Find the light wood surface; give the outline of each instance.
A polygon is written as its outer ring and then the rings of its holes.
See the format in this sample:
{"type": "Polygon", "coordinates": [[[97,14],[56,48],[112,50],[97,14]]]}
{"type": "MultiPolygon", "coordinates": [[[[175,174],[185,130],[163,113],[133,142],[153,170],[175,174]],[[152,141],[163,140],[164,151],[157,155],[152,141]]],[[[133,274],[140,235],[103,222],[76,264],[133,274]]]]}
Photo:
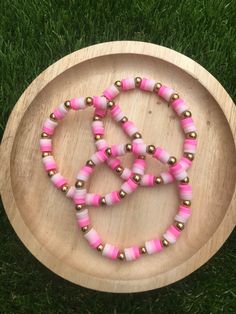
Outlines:
{"type": "MultiPolygon", "coordinates": [[[[190,274],[204,263],[219,249],[235,226],[236,206],[235,180],[236,176],[235,158],[236,112],[233,102],[224,89],[214,77],[196,62],[172,50],[149,43],[124,41],[100,44],[79,50],[63,58],[41,73],[24,92],[15,106],[9,119],[1,145],[1,168],[0,172],[1,194],[6,212],[12,225],[20,239],[35,257],[55,273],[77,284],[98,290],[116,292],[135,292],[158,288],[174,282],[190,274]],[[100,95],[106,86],[117,80],[129,76],[149,77],[168,85],[175,89],[186,100],[192,112],[198,130],[199,144],[196,158],[189,174],[193,189],[193,214],[177,243],[160,253],[152,256],[145,256],[134,262],[116,262],[108,260],[89,247],[76,225],[74,207],[71,201],[53,187],[43,169],[39,147],[40,129],[44,120],[61,101],[77,96],[100,95]]],[[[120,245],[142,244],[143,241],[162,234],[173,220],[178,204],[177,187],[173,184],[157,188],[141,188],[117,206],[105,208],[90,208],[92,223],[105,241],[120,245]]],[[[180,157],[184,137],[179,125],[179,120],[169,106],[154,95],[136,90],[121,94],[117,100],[128,117],[136,123],[147,144],[154,144],[164,147],[173,155],[180,157]]],[[[95,150],[91,130],[92,108],[79,112],[70,112],[66,119],[58,126],[54,139],[54,154],[60,170],[73,185],[76,172],[95,150]]],[[[105,193],[118,188],[122,182],[105,165],[97,168],[89,185],[89,191],[105,193]]],[[[108,117],[105,122],[107,143],[129,142],[116,124],[108,117]]],[[[164,167],[150,158],[148,169],[157,173],[164,167]]],[[[123,158],[123,165],[131,165],[131,155],[123,158]]]]}

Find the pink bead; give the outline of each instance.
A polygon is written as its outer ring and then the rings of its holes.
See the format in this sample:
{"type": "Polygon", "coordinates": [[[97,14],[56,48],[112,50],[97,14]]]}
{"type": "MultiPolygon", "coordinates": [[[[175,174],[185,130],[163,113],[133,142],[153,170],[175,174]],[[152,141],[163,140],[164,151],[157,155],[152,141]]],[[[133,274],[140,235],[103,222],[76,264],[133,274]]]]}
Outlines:
{"type": "Polygon", "coordinates": [[[116,259],[117,259],[119,251],[118,247],[115,246],[110,244],[106,243],[103,249],[102,254],[102,255],[107,257],[113,260],[116,259]]]}
{"type": "Polygon", "coordinates": [[[114,105],[110,112],[111,112],[111,116],[118,122],[124,117],[124,113],[121,110],[120,106],[117,104],[115,105],[114,105]]]}
{"type": "Polygon", "coordinates": [[[40,148],[41,152],[52,152],[52,140],[50,139],[40,139],[40,148]]]}
{"type": "Polygon", "coordinates": [[[138,129],[137,129],[132,121],[128,121],[122,124],[122,128],[125,132],[127,135],[131,137],[132,136],[137,132],[138,132],[138,129]]]}
{"type": "Polygon", "coordinates": [[[83,166],[78,173],[76,177],[78,181],[79,180],[86,181],[90,178],[89,177],[92,173],[93,172],[93,168],[92,168],[88,166],[83,166]]]}
{"type": "Polygon", "coordinates": [[[165,86],[161,86],[161,87],[158,91],[158,96],[162,97],[162,98],[168,102],[169,102],[170,99],[172,94],[174,93],[174,90],[169,87],[165,86]]]}
{"type": "Polygon", "coordinates": [[[84,97],[80,97],[78,98],[74,98],[70,100],[70,105],[72,109],[77,110],[84,109],[86,106],[85,98],[84,97]]]}
{"type": "Polygon", "coordinates": [[[103,94],[107,99],[112,100],[119,94],[119,91],[115,85],[112,85],[106,89],[103,93],[103,94]]]}
{"type": "Polygon", "coordinates": [[[133,164],[132,171],[134,173],[138,174],[143,175],[146,167],[146,163],[145,160],[141,159],[136,159],[133,164]]]}
{"type": "Polygon", "coordinates": [[[153,239],[153,240],[146,241],[145,243],[145,247],[147,251],[147,252],[149,255],[153,254],[157,252],[160,252],[163,248],[161,241],[162,240],[157,239],[153,239]]]}
{"type": "Polygon", "coordinates": [[[105,195],[106,204],[108,205],[112,205],[116,203],[119,203],[120,201],[119,193],[116,191],[114,191],[110,193],[105,195]]]}
{"type": "Polygon", "coordinates": [[[192,163],[192,161],[185,157],[182,157],[179,162],[183,168],[185,170],[186,170],[191,167],[192,163]]]}
{"type": "Polygon", "coordinates": [[[174,226],[172,224],[164,234],[163,237],[172,244],[175,243],[181,232],[174,226]]]}
{"type": "Polygon", "coordinates": [[[184,100],[180,98],[179,98],[175,100],[171,103],[171,105],[174,110],[178,115],[179,116],[181,116],[182,113],[188,109],[186,105],[184,100]]]}
{"type": "Polygon", "coordinates": [[[153,155],[153,157],[159,160],[164,163],[167,163],[170,157],[169,153],[167,152],[163,149],[159,147],[157,147],[153,155]]]}
{"type": "Polygon", "coordinates": [[[180,122],[183,129],[185,133],[193,132],[197,130],[196,129],[193,119],[190,117],[188,118],[182,119],[180,122]]]}
{"type": "Polygon", "coordinates": [[[191,209],[188,207],[181,205],[179,206],[179,210],[176,216],[175,215],[175,220],[179,222],[186,223],[189,218],[191,215],[191,209]]]}
{"type": "Polygon", "coordinates": [[[127,180],[131,177],[132,173],[132,171],[128,168],[124,168],[124,169],[121,175],[120,176],[122,179],[126,181],[127,180]]]}
{"type": "Polygon", "coordinates": [[[132,151],[134,154],[139,156],[140,155],[146,155],[146,144],[144,144],[143,139],[136,139],[132,141],[132,151]]]}
{"type": "Polygon", "coordinates": [[[94,112],[94,114],[102,118],[106,116],[107,110],[103,109],[96,108],[94,112]]]}
{"type": "Polygon", "coordinates": [[[140,85],[140,89],[146,91],[152,92],[154,89],[156,82],[154,80],[146,79],[148,78],[143,78],[140,85]]]}
{"type": "Polygon", "coordinates": [[[125,144],[114,144],[116,145],[112,145],[111,148],[111,156],[114,157],[121,156],[125,155],[126,151],[125,146],[125,144]]]}
{"type": "Polygon", "coordinates": [[[108,146],[108,145],[104,139],[101,139],[95,142],[95,147],[96,145],[97,150],[103,150],[109,147],[108,146]]]}
{"type": "Polygon", "coordinates": [[[95,165],[102,163],[108,159],[108,157],[105,152],[105,151],[102,150],[97,152],[91,156],[91,160],[93,161],[95,165]]]}
{"type": "Polygon", "coordinates": [[[57,122],[50,120],[52,119],[48,119],[44,122],[43,126],[42,130],[44,130],[42,131],[50,135],[53,135],[55,129],[58,124],[57,122]]]}
{"type": "Polygon", "coordinates": [[[197,145],[197,140],[195,139],[185,139],[184,144],[184,152],[195,154],[197,145]]]}
{"type": "Polygon", "coordinates": [[[164,172],[163,171],[160,175],[162,179],[164,184],[166,184],[174,182],[175,179],[172,174],[168,171],[164,172]]]}
{"type": "Polygon", "coordinates": [[[135,246],[131,246],[133,247],[125,248],[124,251],[125,257],[127,261],[130,261],[135,260],[139,258],[141,254],[140,253],[139,247],[135,246]]]}
{"type": "Polygon", "coordinates": [[[134,78],[125,78],[127,79],[123,79],[121,80],[122,86],[122,90],[126,91],[132,89],[136,88],[135,87],[135,82],[134,78]]]}
{"type": "Polygon", "coordinates": [[[93,99],[93,103],[94,107],[98,109],[105,110],[107,109],[107,99],[103,96],[94,96],[93,99]]]}
{"type": "Polygon", "coordinates": [[[154,186],[155,182],[154,184],[155,176],[150,174],[145,174],[147,175],[143,175],[141,179],[140,185],[143,186],[150,186],[148,187],[154,186]]]}
{"type": "Polygon", "coordinates": [[[92,248],[95,248],[99,246],[102,242],[100,237],[97,233],[94,228],[91,228],[88,232],[84,234],[84,236],[89,243],[92,248]]]}
{"type": "Polygon", "coordinates": [[[119,159],[115,158],[109,158],[107,161],[108,166],[112,169],[113,169],[113,170],[119,166],[120,166],[121,162],[119,159]]]}
{"type": "Polygon", "coordinates": [[[76,205],[79,204],[85,204],[86,194],[86,189],[75,189],[73,200],[76,205]]]}
{"type": "Polygon", "coordinates": [[[192,186],[189,184],[180,184],[178,185],[180,198],[183,200],[191,200],[192,198],[192,186]]]}
{"type": "Polygon", "coordinates": [[[68,183],[66,179],[59,173],[54,174],[51,178],[52,183],[53,181],[54,187],[55,185],[58,189],[60,188],[64,185],[68,183]]]}
{"type": "Polygon", "coordinates": [[[179,162],[176,163],[176,164],[170,167],[170,173],[174,176],[176,180],[182,180],[187,177],[187,173],[179,162]]]}
{"type": "Polygon", "coordinates": [[[93,121],[92,124],[92,131],[94,135],[104,135],[104,126],[102,121],[93,121]]]}
{"type": "Polygon", "coordinates": [[[128,194],[130,194],[137,189],[138,185],[136,182],[134,182],[130,177],[127,181],[122,184],[121,189],[124,191],[128,194]]]}
{"type": "Polygon", "coordinates": [[[74,198],[75,190],[76,190],[74,186],[71,186],[68,190],[66,194],[66,197],[73,199],[74,198]]]}
{"type": "Polygon", "coordinates": [[[61,103],[57,108],[55,108],[53,112],[57,120],[61,120],[67,115],[68,111],[65,107],[64,104],[65,103],[61,103]]]}
{"type": "Polygon", "coordinates": [[[55,170],[57,169],[57,165],[53,157],[54,156],[47,156],[42,159],[44,166],[44,167],[46,171],[55,170]]]}
{"type": "Polygon", "coordinates": [[[88,209],[85,209],[76,213],[77,223],[80,228],[87,226],[90,224],[90,220],[88,212],[88,209]]]}
{"type": "Polygon", "coordinates": [[[87,193],[85,199],[85,204],[87,205],[96,206],[96,207],[100,206],[101,195],[93,193],[87,193]]]}

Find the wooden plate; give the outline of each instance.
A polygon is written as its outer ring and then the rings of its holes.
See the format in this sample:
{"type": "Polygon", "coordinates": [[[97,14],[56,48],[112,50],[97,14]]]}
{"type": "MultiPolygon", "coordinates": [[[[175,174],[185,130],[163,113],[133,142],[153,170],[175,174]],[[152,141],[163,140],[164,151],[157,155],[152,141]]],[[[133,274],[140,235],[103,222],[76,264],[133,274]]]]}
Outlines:
{"type": "MultiPolygon", "coordinates": [[[[157,288],[174,282],[188,275],[202,265],[217,251],[227,238],[235,225],[235,210],[236,204],[235,181],[236,175],[235,160],[236,114],[233,102],[224,89],[214,77],[194,61],[172,50],[149,43],[126,41],[99,44],[77,51],[63,58],[48,68],[36,78],[19,99],[9,119],[1,145],[1,193],[6,212],[13,227],[20,238],[33,255],[51,270],[64,278],[80,285],[99,290],[115,292],[135,292],[157,288]],[[170,86],[180,93],[189,105],[197,126],[199,138],[198,152],[193,166],[189,173],[194,193],[193,214],[177,243],[160,253],[153,256],[144,256],[136,262],[111,261],[89,248],[81,233],[77,228],[75,220],[74,206],[62,193],[54,188],[43,170],[39,148],[40,129],[43,122],[57,104],[66,99],[77,96],[100,95],[107,86],[116,80],[129,76],[147,76],[170,86]]],[[[121,245],[142,244],[144,240],[160,235],[173,220],[178,204],[176,185],[172,184],[158,188],[141,188],[117,206],[90,210],[93,224],[104,240],[121,245]]],[[[136,90],[121,94],[118,100],[127,116],[136,123],[146,143],[163,146],[173,155],[180,156],[183,138],[178,119],[169,107],[154,95],[136,90]]],[[[80,112],[70,112],[67,118],[61,123],[56,132],[54,143],[55,156],[62,174],[69,178],[72,185],[77,171],[95,150],[90,125],[94,110],[90,108],[80,112]]],[[[97,168],[88,190],[104,193],[118,188],[121,182],[105,165],[97,168]]],[[[106,138],[110,144],[129,141],[114,122],[106,118],[106,138]]],[[[148,169],[157,172],[163,168],[157,163],[150,159],[148,169]]],[[[131,165],[131,155],[124,158],[123,164],[131,165]]]]}

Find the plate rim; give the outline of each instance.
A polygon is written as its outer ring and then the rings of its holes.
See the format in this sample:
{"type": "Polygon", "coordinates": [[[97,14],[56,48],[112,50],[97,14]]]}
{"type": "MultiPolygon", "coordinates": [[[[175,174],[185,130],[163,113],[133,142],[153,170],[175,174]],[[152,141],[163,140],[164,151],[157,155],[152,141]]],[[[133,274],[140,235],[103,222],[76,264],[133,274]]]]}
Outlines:
{"type": "Polygon", "coordinates": [[[139,41],[127,41],[114,41],[101,43],[83,48],[65,56],[54,63],[38,75],[26,89],[20,97],[13,109],[8,120],[3,136],[0,148],[0,161],[3,166],[0,170],[0,191],[5,211],[10,222],[14,230],[22,242],[26,247],[42,264],[55,273],[63,278],[72,282],[91,289],[108,292],[140,292],[163,287],[184,278],[200,267],[205,263],[216,253],[226,240],[235,227],[236,219],[236,190],[235,188],[229,206],[223,219],[208,241],[187,260],[173,268],[152,278],[146,278],[134,280],[115,280],[93,276],[77,271],[77,276],[73,276],[73,267],[66,265],[60,266],[60,260],[49,252],[33,235],[21,216],[17,206],[11,186],[10,165],[10,158],[15,139],[20,122],[33,100],[37,95],[47,84],[65,71],[82,62],[98,57],[114,54],[135,54],[154,57],[165,61],[181,69],[197,80],[212,96],[220,107],[229,124],[236,149],[236,109],[233,101],[218,80],[197,62],[186,56],[169,48],[151,43],[139,41]],[[184,275],[181,271],[184,265],[187,270],[184,275]],[[217,238],[217,233],[222,235],[217,238]],[[176,54],[178,57],[178,63],[176,60],[176,54]],[[23,101],[27,98],[27,102],[23,101]]]}

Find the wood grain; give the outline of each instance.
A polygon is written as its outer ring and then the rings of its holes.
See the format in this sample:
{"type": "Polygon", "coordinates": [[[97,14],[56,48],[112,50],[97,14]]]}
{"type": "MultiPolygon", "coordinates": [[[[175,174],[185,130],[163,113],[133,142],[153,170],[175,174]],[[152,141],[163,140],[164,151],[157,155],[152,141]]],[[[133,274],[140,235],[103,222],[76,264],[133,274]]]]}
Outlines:
{"type": "MultiPolygon", "coordinates": [[[[236,114],[234,105],[228,94],[215,78],[196,62],[172,50],[149,43],[124,41],[100,44],[79,50],[59,60],[39,75],[24,92],[15,106],[9,119],[1,145],[1,168],[0,172],[1,194],[6,212],[13,227],[21,240],[34,256],[46,266],[60,276],[77,284],[98,290],[116,292],[137,292],[162,287],[183,278],[201,266],[219,249],[235,226],[236,206],[235,180],[236,176],[235,158],[236,114]],[[54,189],[43,170],[39,148],[40,129],[43,122],[57,104],[66,99],[78,96],[99,95],[110,83],[127,76],[146,76],[173,87],[187,102],[192,112],[198,130],[199,144],[196,159],[189,174],[193,187],[194,199],[192,208],[194,213],[177,243],[163,252],[154,256],[145,256],[136,262],[126,263],[109,261],[88,247],[76,225],[73,204],[60,192],[54,189]]],[[[90,209],[93,224],[104,240],[121,246],[135,243],[140,244],[145,240],[162,234],[166,228],[173,220],[178,204],[177,190],[175,184],[153,189],[142,188],[115,207],[90,209]]],[[[183,138],[178,119],[169,107],[154,95],[135,90],[121,94],[118,99],[120,105],[129,118],[135,122],[143,136],[146,143],[164,147],[173,155],[180,156],[183,138]]],[[[68,116],[59,126],[55,134],[54,147],[54,154],[62,174],[66,175],[72,185],[77,171],[95,150],[90,128],[93,112],[92,108],[78,113],[70,112],[68,116]]],[[[97,168],[89,185],[89,191],[105,193],[118,188],[121,182],[105,165],[97,168]]],[[[117,125],[108,117],[105,122],[106,138],[109,143],[116,143],[128,141],[117,125]]],[[[150,158],[148,169],[156,173],[164,168],[150,158]]],[[[132,165],[132,156],[124,156],[123,165],[132,165]]]]}

